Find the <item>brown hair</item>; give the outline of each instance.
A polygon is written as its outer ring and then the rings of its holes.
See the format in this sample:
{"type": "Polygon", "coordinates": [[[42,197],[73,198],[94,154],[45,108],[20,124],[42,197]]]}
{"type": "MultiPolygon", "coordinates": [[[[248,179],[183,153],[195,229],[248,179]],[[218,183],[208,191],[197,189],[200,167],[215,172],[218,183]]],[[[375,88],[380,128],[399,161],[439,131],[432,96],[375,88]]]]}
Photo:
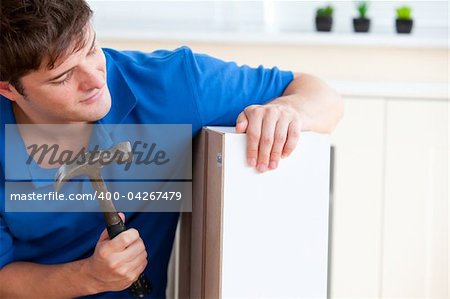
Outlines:
{"type": "Polygon", "coordinates": [[[0,0],[0,81],[6,81],[12,84],[22,95],[24,91],[19,79],[32,71],[40,68],[45,58],[47,62],[47,68],[52,69],[58,60],[84,47],[86,27],[92,17],[92,11],[84,0],[0,0]]]}

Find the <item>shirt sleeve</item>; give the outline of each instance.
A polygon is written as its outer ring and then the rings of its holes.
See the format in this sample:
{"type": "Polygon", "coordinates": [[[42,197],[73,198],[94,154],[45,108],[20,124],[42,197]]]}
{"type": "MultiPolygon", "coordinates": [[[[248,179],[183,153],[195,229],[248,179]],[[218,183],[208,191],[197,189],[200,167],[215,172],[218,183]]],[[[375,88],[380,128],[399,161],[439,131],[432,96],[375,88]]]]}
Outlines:
{"type": "Polygon", "coordinates": [[[203,54],[196,54],[186,47],[186,59],[188,72],[188,76],[191,80],[193,87],[194,96],[197,101],[197,106],[202,126],[209,125],[215,125],[234,126],[238,115],[248,106],[254,104],[263,104],[276,98],[282,95],[287,86],[293,79],[293,73],[289,71],[284,71],[280,70],[276,67],[269,69],[262,66],[255,68],[250,67],[246,65],[239,66],[234,62],[226,62],[216,58],[203,54]]]}
{"type": "Polygon", "coordinates": [[[13,261],[13,239],[8,228],[6,221],[4,220],[5,202],[5,181],[3,171],[3,166],[0,161],[0,269],[4,267],[7,264],[13,261]]]}
{"type": "Polygon", "coordinates": [[[8,228],[1,213],[0,214],[0,245],[1,243],[0,250],[0,269],[4,267],[6,265],[13,261],[13,242],[12,237],[9,232],[8,228]]]}

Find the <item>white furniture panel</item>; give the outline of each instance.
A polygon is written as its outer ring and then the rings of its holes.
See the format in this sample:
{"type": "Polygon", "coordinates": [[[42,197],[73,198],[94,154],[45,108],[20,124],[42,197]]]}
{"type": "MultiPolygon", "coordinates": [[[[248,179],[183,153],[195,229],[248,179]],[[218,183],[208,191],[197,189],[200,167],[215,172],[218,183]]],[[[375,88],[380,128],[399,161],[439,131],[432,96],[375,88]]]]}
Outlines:
{"type": "Polygon", "coordinates": [[[333,144],[335,148],[334,163],[334,184],[332,202],[331,231],[330,295],[331,298],[378,298],[380,285],[381,231],[383,187],[383,162],[384,142],[383,138],[385,101],[379,98],[366,99],[345,97],[345,115],[332,136],[333,144]]]}
{"type": "Polygon", "coordinates": [[[183,216],[182,225],[184,232],[175,250],[180,256],[172,265],[179,268],[179,279],[167,294],[177,294],[181,298],[327,298],[327,279],[330,151],[330,138],[326,135],[307,132],[303,133],[296,149],[291,156],[281,161],[277,170],[260,174],[246,164],[246,135],[234,133],[234,128],[211,127],[204,130],[195,143],[194,160],[194,190],[192,220],[183,216]],[[185,228],[190,228],[191,234],[188,239],[189,232],[185,228]],[[190,258],[185,255],[190,251],[190,258]]]}
{"type": "Polygon", "coordinates": [[[260,298],[264,297],[281,298],[326,298],[327,292],[328,219],[329,193],[329,136],[312,133],[303,133],[297,148],[291,156],[281,161],[279,167],[274,171],[259,174],[252,168],[246,166],[245,149],[246,139],[244,134],[226,133],[225,137],[223,191],[223,200],[222,291],[223,298],[241,297],[246,298],[260,298]]]}
{"type": "Polygon", "coordinates": [[[382,275],[382,296],[388,298],[397,297],[420,298],[448,298],[448,239],[448,188],[447,183],[448,147],[448,101],[389,101],[387,112],[387,132],[386,183],[384,213],[382,275]]]}

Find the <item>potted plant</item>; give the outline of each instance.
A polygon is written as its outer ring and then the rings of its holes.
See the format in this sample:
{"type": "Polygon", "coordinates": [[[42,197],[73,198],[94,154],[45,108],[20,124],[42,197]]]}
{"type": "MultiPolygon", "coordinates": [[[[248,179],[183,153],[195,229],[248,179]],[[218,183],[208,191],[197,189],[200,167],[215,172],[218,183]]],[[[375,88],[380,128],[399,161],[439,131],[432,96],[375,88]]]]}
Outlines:
{"type": "Polygon", "coordinates": [[[357,6],[358,14],[359,12],[359,17],[353,19],[353,23],[354,31],[357,32],[368,32],[370,28],[370,19],[366,17],[368,9],[368,2],[366,1],[360,1],[357,6]]]}
{"type": "Polygon", "coordinates": [[[401,6],[403,7],[398,7],[396,10],[397,17],[396,22],[396,27],[397,33],[404,33],[408,34],[411,32],[413,25],[413,21],[411,15],[411,8],[407,6],[401,6]]]}
{"type": "Polygon", "coordinates": [[[316,16],[315,21],[317,31],[326,32],[327,32],[331,31],[333,19],[332,20],[333,12],[334,10],[332,6],[328,5],[328,6],[322,8],[318,8],[316,12],[316,16]]]}

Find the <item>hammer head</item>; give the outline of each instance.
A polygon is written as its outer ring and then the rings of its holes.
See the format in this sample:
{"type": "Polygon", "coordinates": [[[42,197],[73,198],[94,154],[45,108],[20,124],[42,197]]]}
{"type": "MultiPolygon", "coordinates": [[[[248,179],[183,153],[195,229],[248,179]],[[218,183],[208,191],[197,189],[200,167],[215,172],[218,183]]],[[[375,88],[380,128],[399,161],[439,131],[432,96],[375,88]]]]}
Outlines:
{"type": "Polygon", "coordinates": [[[96,180],[101,179],[100,169],[105,165],[115,162],[119,162],[123,163],[132,160],[132,154],[130,142],[122,142],[111,148],[106,150],[99,151],[87,152],[72,163],[62,165],[58,170],[55,176],[55,190],[59,191],[63,184],[67,181],[73,178],[86,175],[92,180],[96,180]]]}

